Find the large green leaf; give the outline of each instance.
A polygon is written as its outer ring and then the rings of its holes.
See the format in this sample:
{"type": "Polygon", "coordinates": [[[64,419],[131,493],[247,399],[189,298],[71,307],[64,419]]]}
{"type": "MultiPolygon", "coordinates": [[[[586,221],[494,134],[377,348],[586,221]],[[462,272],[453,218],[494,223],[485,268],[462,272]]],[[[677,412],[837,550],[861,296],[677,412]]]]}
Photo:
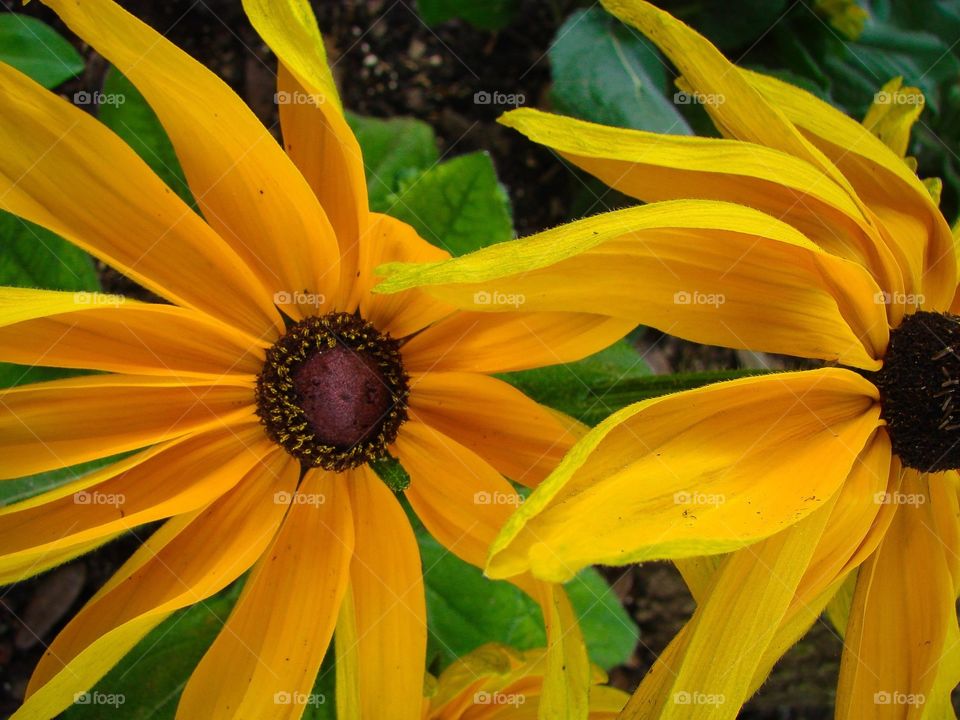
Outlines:
{"type": "Polygon", "coordinates": [[[78,75],[84,68],[84,60],[72,45],[48,25],[35,18],[15,13],[0,14],[0,61],[16,68],[46,88],[52,88],[78,75]]]}
{"type": "Polygon", "coordinates": [[[99,119],[119,136],[146,161],[158,176],[186,202],[191,205],[195,204],[173,146],[159,120],[142,95],[131,82],[115,68],[111,66],[105,77],[102,94],[95,96],[99,119]]]}
{"type": "Polygon", "coordinates": [[[516,15],[520,5],[519,0],[485,0],[481,2],[474,0],[417,0],[417,7],[421,16],[427,24],[432,26],[453,18],[462,18],[479,28],[489,30],[498,30],[509,24],[516,15]]]}
{"type": "MultiPolygon", "coordinates": [[[[544,647],[546,640],[540,610],[536,603],[509,582],[487,580],[480,570],[458,559],[420,528],[418,535],[424,567],[430,642],[428,656],[432,670],[440,670],[457,658],[488,642],[499,642],[522,649],[544,647]]],[[[578,615],[591,660],[607,670],[623,662],[632,654],[640,632],[605,581],[593,570],[587,569],[566,587],[578,615]]]]}
{"type": "Polygon", "coordinates": [[[390,206],[389,196],[398,190],[402,179],[427,169],[437,162],[439,155],[435,136],[431,127],[422,121],[406,118],[384,120],[347,113],[347,119],[357,138],[363,154],[369,197],[369,203],[372,210],[380,212],[386,211],[390,206]]]}
{"type": "Polygon", "coordinates": [[[690,128],[674,103],[666,97],[667,92],[681,105],[689,98],[675,94],[662,57],[649,41],[597,7],[572,14],[559,30],[549,54],[552,67],[554,86],[551,94],[557,109],[564,113],[602,124],[676,134],[689,134],[690,128]]]}
{"type": "Polygon", "coordinates": [[[457,157],[434,166],[419,175],[401,182],[399,192],[392,196],[388,213],[414,227],[423,238],[455,255],[462,255],[494,243],[512,239],[514,234],[509,197],[499,182],[490,156],[482,151],[457,157]]]}

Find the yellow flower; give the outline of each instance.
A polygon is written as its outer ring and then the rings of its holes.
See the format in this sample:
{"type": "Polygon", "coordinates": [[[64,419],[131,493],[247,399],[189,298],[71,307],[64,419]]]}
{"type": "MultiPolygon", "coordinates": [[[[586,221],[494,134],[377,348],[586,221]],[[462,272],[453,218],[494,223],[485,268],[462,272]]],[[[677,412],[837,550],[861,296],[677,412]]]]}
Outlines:
{"type": "Polygon", "coordinates": [[[607,0],[606,7],[654,41],[682,73],[681,86],[702,102],[724,139],[693,138],[611,128],[525,109],[510,113],[502,120],[621,191],[650,204],[609,213],[454,260],[394,270],[384,290],[421,286],[445,301],[467,308],[472,292],[495,284],[502,292],[525,294],[527,310],[605,312],[699,342],[827,361],[823,368],[737,380],[640,403],[612,416],[586,436],[510,520],[492,548],[487,573],[499,578],[529,571],[556,581],[591,563],[620,564],[658,558],[676,559],[698,601],[698,610],[645,680],[623,717],[733,717],[783,652],[814,622],[828,604],[846,638],[837,697],[837,717],[938,717],[949,712],[949,693],[960,678],[960,646],[955,605],[960,579],[959,468],[960,464],[960,327],[955,242],[929,191],[902,157],[922,96],[894,81],[883,88],[867,118],[872,132],[808,93],[781,81],[732,66],[708,41],[665,13],[640,0],[607,0]]]}
{"type": "MultiPolygon", "coordinates": [[[[207,598],[252,569],[237,605],[182,693],[178,718],[296,718],[306,706],[288,699],[307,697],[336,625],[342,718],[416,718],[421,710],[426,640],[424,595],[418,547],[402,506],[368,464],[390,452],[412,478],[404,496],[427,529],[454,554],[477,565],[519,498],[505,476],[532,486],[542,479],[580,434],[577,426],[488,374],[568,361],[590,354],[626,332],[631,323],[583,313],[480,314],[457,312],[417,291],[394,297],[372,296],[373,268],[386,261],[447,258],[403,223],[369,211],[360,148],[345,121],[313,15],[306,0],[245,3],[251,20],[280,58],[278,96],[286,153],[225,83],[110,0],[48,0],[64,22],[129,78],[146,97],[171,138],[201,213],[193,212],[122,142],[90,116],[1,64],[0,207],[60,234],[163,298],[170,304],[133,302],[114,297],[0,287],[0,361],[95,370],[100,373],[0,392],[0,474],[8,479],[136,450],[113,465],[0,511],[0,582],[8,583],[42,572],[143,524],[168,519],[53,641],[33,674],[19,718],[52,718],[95,683],[150,630],[174,611],[207,598]]],[[[577,710],[584,703],[589,669],[566,596],[527,576],[517,582],[543,604],[551,647],[551,677],[563,680],[551,702],[577,710]]]]}
{"type": "MultiPolygon", "coordinates": [[[[434,682],[424,709],[423,720],[482,720],[488,718],[536,718],[542,697],[544,676],[546,672],[547,652],[542,649],[519,652],[509,647],[492,643],[480,647],[451,664],[434,682]]],[[[601,669],[594,667],[591,674],[591,691],[588,717],[592,720],[614,719],[630,697],[618,689],[602,685],[607,679],[601,669]]]]}

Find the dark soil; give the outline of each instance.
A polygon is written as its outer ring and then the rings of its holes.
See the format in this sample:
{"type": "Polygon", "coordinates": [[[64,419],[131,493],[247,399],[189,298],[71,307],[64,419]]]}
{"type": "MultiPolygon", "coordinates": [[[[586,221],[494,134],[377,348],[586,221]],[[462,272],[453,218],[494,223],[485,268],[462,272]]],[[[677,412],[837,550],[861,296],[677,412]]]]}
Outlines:
{"type": "MultiPolygon", "coordinates": [[[[575,207],[590,215],[623,202],[616,196],[570,172],[554,155],[495,123],[496,116],[506,108],[474,103],[475,92],[523,93],[528,105],[549,105],[548,47],[561,21],[579,3],[574,0],[525,1],[519,19],[499,33],[483,32],[456,20],[431,29],[424,25],[408,2],[390,0],[314,2],[347,109],[376,117],[415,116],[436,129],[443,154],[451,156],[477,150],[489,150],[512,200],[519,235],[532,233],[568,220],[575,207]]],[[[139,543],[130,535],[46,575],[0,591],[0,717],[16,708],[42,648],[139,543]],[[50,603],[51,595],[67,601],[50,603]]],[[[143,0],[120,0],[123,5],[221,75],[275,131],[276,113],[273,102],[275,62],[247,22],[238,0],[172,0],[160,3],[143,0]]],[[[693,603],[676,571],[667,564],[648,564],[641,567],[605,571],[643,632],[634,659],[611,673],[612,683],[631,690],[693,610],[693,603]]],[[[761,692],[742,713],[743,718],[813,719],[830,716],[840,642],[820,625],[803,644],[790,653],[761,692]]],[[[696,346],[649,331],[640,341],[647,358],[658,372],[729,368],[754,364],[757,359],[730,351],[696,346]]],[[[89,61],[85,75],[60,90],[65,93],[99,89],[107,63],[94,52],[77,42],[89,61]]],[[[144,291],[107,268],[102,276],[108,290],[146,298],[144,291]]],[[[54,15],[36,2],[24,10],[64,30],[54,15]]],[[[21,10],[19,2],[0,0],[0,8],[21,10]]]]}

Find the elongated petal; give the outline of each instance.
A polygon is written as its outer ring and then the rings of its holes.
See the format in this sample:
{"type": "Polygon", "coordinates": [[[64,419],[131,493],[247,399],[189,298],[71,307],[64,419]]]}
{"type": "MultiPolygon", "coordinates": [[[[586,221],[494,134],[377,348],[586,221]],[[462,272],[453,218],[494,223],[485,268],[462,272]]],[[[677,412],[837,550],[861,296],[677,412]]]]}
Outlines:
{"type": "Polygon", "coordinates": [[[425,599],[419,549],[410,523],[398,502],[383,482],[365,465],[352,473],[351,494],[356,542],[350,570],[353,606],[356,617],[360,718],[381,718],[385,708],[391,708],[390,716],[399,720],[418,720],[421,716],[427,634],[425,599]]]}
{"type": "Polygon", "coordinates": [[[903,87],[903,77],[896,77],[885,83],[874,99],[861,124],[876,136],[891,150],[902,158],[906,155],[912,128],[924,109],[925,100],[921,91],[913,87],[903,87]]]}
{"type": "Polygon", "coordinates": [[[0,509],[0,585],[18,581],[49,568],[51,560],[62,560],[61,552],[74,548],[81,549],[93,541],[106,539],[143,524],[200,509],[227,492],[274,448],[258,425],[203,433],[182,442],[174,442],[158,452],[143,453],[140,465],[122,461],[120,471],[109,468],[96,474],[107,478],[66,496],[60,489],[32,498],[28,507],[21,510],[15,505],[0,509]],[[182,479],[172,483],[171,478],[182,479]]]}
{"type": "Polygon", "coordinates": [[[176,716],[183,719],[268,718],[293,720],[301,717],[307,703],[319,668],[329,644],[348,581],[350,560],[355,544],[348,485],[343,475],[314,470],[307,473],[273,542],[257,564],[225,626],[187,683],[176,716]]]}
{"type": "Polygon", "coordinates": [[[297,465],[278,449],[259,467],[242,479],[234,490],[202,512],[176,518],[157,530],[56,638],[42,658],[29,684],[26,702],[14,716],[18,719],[53,717],[74,702],[74,693],[87,691],[149,631],[176,610],[201,601],[226,586],[247,570],[268,546],[287,506],[271,502],[275,493],[291,493],[297,478],[297,465]]]}
{"type": "Polygon", "coordinates": [[[95,294],[0,288],[0,305],[9,298],[20,305],[19,312],[0,318],[0,361],[31,365],[87,369],[119,373],[161,375],[172,377],[240,375],[251,379],[261,370],[264,355],[262,345],[197,311],[174,306],[121,300],[114,295],[114,304],[102,304],[95,294]],[[32,319],[15,320],[20,313],[34,315],[32,319]]]}
{"type": "Polygon", "coordinates": [[[193,307],[224,320],[259,339],[283,326],[263,287],[239,256],[195,213],[172,192],[127,145],[88,114],[47,91],[9,66],[0,63],[0,90],[4,98],[4,111],[0,119],[0,144],[5,148],[0,160],[0,208],[52,230],[106,262],[149,289],[178,304],[193,307]]]}
{"type": "Polygon", "coordinates": [[[469,373],[429,373],[412,378],[409,406],[412,418],[437,430],[473,451],[502,474],[527,486],[534,486],[556,467],[566,453],[583,433],[583,429],[574,420],[562,421],[559,415],[525,396],[522,392],[502,381],[488,376],[469,373]]]}
{"type": "Polygon", "coordinates": [[[469,310],[502,310],[511,299],[525,310],[590,312],[633,320],[697,342],[839,361],[857,367],[877,369],[888,337],[884,305],[875,302],[880,290],[863,267],[820,250],[791,227],[757,210],[727,203],[694,200],[657,203],[592,217],[518,241],[494,245],[462,258],[417,266],[384,268],[390,277],[378,290],[391,292],[420,285],[441,299],[469,310]]]}
{"type": "Polygon", "coordinates": [[[411,227],[400,221],[383,214],[371,214],[371,219],[361,240],[360,268],[357,283],[364,291],[359,300],[360,313],[382,331],[388,332],[394,337],[405,337],[448,315],[452,309],[421,290],[414,290],[395,296],[374,295],[366,291],[374,284],[375,269],[383,263],[392,262],[428,262],[449,259],[449,254],[425,241],[411,227]]]}
{"type": "Polygon", "coordinates": [[[858,196],[877,216],[885,231],[884,238],[897,258],[906,283],[906,292],[923,295],[921,304],[926,309],[943,310],[950,305],[956,286],[956,261],[950,229],[924,186],[898,155],[862,125],[805,91],[771,77],[746,71],[740,71],[767,100],[775,105],[823,151],[851,182],[858,196]]]}
{"type": "MultiPolygon", "coordinates": [[[[212,72],[110,0],[89,0],[81,6],[69,0],[44,0],[69,27],[118,68],[147,99],[172,141],[194,196],[207,221],[246,262],[270,293],[320,293],[335,297],[340,272],[336,271],[326,278],[323,288],[317,288],[318,273],[338,267],[339,253],[333,229],[306,181],[263,125],[232,90],[212,72]]],[[[308,304],[300,309],[310,313],[317,309],[308,304]]],[[[230,303],[230,295],[220,301],[230,303]]],[[[285,309],[296,312],[296,305],[285,309]]]]}
{"type": "Polygon", "coordinates": [[[871,268],[876,278],[885,278],[894,259],[878,254],[887,248],[878,242],[870,221],[847,191],[815,165],[782,151],[749,142],[721,139],[670,135],[610,127],[526,108],[504,114],[500,122],[561,153],[563,157],[622,192],[645,202],[689,198],[700,198],[735,202],[759,209],[789,223],[827,251],[871,268]]]}
{"type": "Polygon", "coordinates": [[[324,43],[309,3],[304,0],[284,0],[277,2],[262,0],[244,0],[244,8],[254,27],[279,59],[277,100],[286,151],[308,182],[324,209],[337,236],[341,251],[341,277],[345,288],[355,283],[359,239],[367,219],[367,194],[363,161],[360,147],[346,121],[325,52],[324,43]]]}
{"type": "Polygon", "coordinates": [[[635,326],[632,321],[585,313],[524,312],[494,313],[457,312],[418,333],[402,346],[405,366],[412,372],[460,371],[490,373],[528,369],[580,360],[601,350],[625,336],[635,326]]]}
{"type": "Polygon", "coordinates": [[[253,417],[253,389],[251,385],[216,385],[197,381],[187,386],[176,380],[144,376],[93,375],[11,388],[0,393],[0,478],[13,478],[63,467],[143,447],[210,428],[224,427],[253,417]]]}
{"type": "Polygon", "coordinates": [[[492,577],[507,577],[530,570],[543,580],[566,581],[580,568],[594,563],[619,565],[640,560],[715,554],[743,547],[790,526],[834,496],[879,422],[876,389],[860,376],[846,370],[822,369],[730,381],[639,403],[613,415],[589,433],[515,513],[493,545],[487,571],[492,577]]]}
{"type": "Polygon", "coordinates": [[[723,564],[705,602],[699,605],[692,619],[663,655],[620,716],[626,720],[655,717],[665,720],[720,720],[736,717],[751,688],[751,682],[760,659],[787,610],[831,512],[835,498],[796,524],[743,551],[732,554],[723,564]],[[710,657],[712,662],[703,662],[704,657],[710,657]]]}
{"type": "Polygon", "coordinates": [[[842,659],[836,709],[838,719],[859,718],[866,714],[878,718],[922,717],[928,703],[942,705],[945,698],[935,698],[932,692],[941,667],[949,672],[947,694],[960,680],[960,667],[955,646],[958,638],[954,585],[944,547],[937,536],[928,483],[936,481],[911,472],[905,476],[897,511],[880,547],[860,569],[849,622],[844,638],[845,650],[842,659]]]}

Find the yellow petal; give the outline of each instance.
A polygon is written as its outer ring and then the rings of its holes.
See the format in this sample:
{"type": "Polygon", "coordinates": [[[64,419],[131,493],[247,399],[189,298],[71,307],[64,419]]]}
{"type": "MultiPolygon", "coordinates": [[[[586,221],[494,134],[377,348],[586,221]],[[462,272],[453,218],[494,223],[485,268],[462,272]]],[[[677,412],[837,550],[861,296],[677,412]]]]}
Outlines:
{"type": "Polygon", "coordinates": [[[919,718],[927,709],[927,704],[948,705],[947,697],[935,697],[933,691],[940,670],[949,670],[950,675],[939,689],[947,695],[960,679],[960,668],[956,655],[958,635],[954,585],[944,547],[937,535],[927,479],[912,471],[905,475],[897,511],[880,547],[860,569],[849,622],[845,635],[836,707],[837,718],[919,718]]]}
{"type": "Polygon", "coordinates": [[[893,258],[881,257],[875,233],[863,211],[847,191],[816,166],[787,153],[753,143],[723,139],[667,135],[636,130],[609,127],[523,107],[500,117],[500,122],[561,153],[563,157],[619,191],[646,202],[690,198],[712,199],[744,204],[770,214],[794,226],[824,250],[870,267],[878,278],[885,277],[893,258]]]}
{"type": "Polygon", "coordinates": [[[395,296],[375,295],[365,291],[374,283],[375,268],[386,262],[422,262],[437,261],[449,258],[449,254],[422,239],[411,226],[386,215],[373,213],[361,239],[360,269],[357,283],[364,291],[359,300],[360,314],[383,332],[389,332],[393,337],[402,338],[415,332],[448,315],[452,309],[420,290],[414,290],[395,296]]]}
{"type": "Polygon", "coordinates": [[[574,420],[563,421],[558,414],[528,398],[522,392],[502,381],[488,376],[471,373],[428,373],[412,377],[409,407],[412,418],[437,430],[475,452],[502,474],[527,486],[535,486],[553,469],[583,433],[583,428],[574,420]]]}
{"type": "Polygon", "coordinates": [[[127,461],[94,474],[100,481],[90,485],[87,478],[78,481],[87,487],[65,496],[62,488],[35,497],[22,509],[16,505],[4,507],[0,512],[0,584],[15,582],[48,569],[53,559],[60,559],[60,553],[75,548],[84,548],[94,541],[102,541],[143,524],[203,508],[222,495],[275,448],[257,424],[241,428],[204,433],[182,442],[174,442],[159,451],[142,453],[137,464],[127,461]],[[169,478],[183,478],[172,483],[169,478]]]}
{"type": "Polygon", "coordinates": [[[253,26],[279,59],[277,95],[282,133],[287,153],[304,176],[323,207],[337,236],[341,251],[341,282],[345,290],[354,284],[359,252],[358,243],[367,218],[367,194],[361,149],[346,121],[327,59],[322,37],[309,3],[304,0],[283,0],[276,2],[261,0],[244,0],[243,6],[253,26]]]}
{"type": "Polygon", "coordinates": [[[774,104],[824,152],[851,183],[860,199],[875,213],[884,232],[883,238],[895,255],[901,268],[907,294],[923,295],[921,304],[925,309],[945,310],[952,299],[956,286],[956,261],[950,229],[924,186],[898,155],[863,126],[809,93],[772,77],[741,70],[753,87],[757,88],[770,103],[774,104]]]}
{"type": "Polygon", "coordinates": [[[146,376],[92,375],[0,390],[0,478],[14,478],[109,456],[211,428],[226,427],[253,418],[253,389],[250,383],[230,385],[197,380],[184,384],[179,380],[146,376]]]}
{"type": "Polygon", "coordinates": [[[99,296],[95,294],[0,288],[0,361],[13,363],[175,377],[236,375],[251,380],[260,372],[264,359],[263,346],[200,312],[176,306],[128,301],[117,296],[99,296]],[[17,302],[16,310],[7,314],[7,301],[17,302]],[[115,299],[111,305],[101,302],[103,297],[115,299]]]}
{"type": "Polygon", "coordinates": [[[689,623],[660,658],[620,716],[625,720],[654,717],[664,720],[718,720],[735,718],[751,689],[751,682],[760,659],[787,610],[831,512],[832,500],[796,524],[743,551],[732,554],[723,564],[705,602],[700,604],[689,623]]]}
{"type": "Polygon", "coordinates": [[[579,720],[588,716],[589,708],[588,696],[590,681],[590,667],[583,639],[576,616],[566,594],[560,586],[544,584],[540,602],[544,615],[548,640],[547,664],[543,692],[538,710],[538,717],[544,720],[579,720]]]}
{"type": "MultiPolygon", "coordinates": [[[[228,242],[259,278],[270,293],[301,293],[324,294],[331,303],[339,285],[339,249],[331,225],[306,181],[267,130],[244,103],[219,77],[110,0],[87,0],[82,6],[68,0],[44,0],[76,34],[116,66],[143,94],[170,137],[193,194],[208,223],[228,242]],[[328,271],[323,287],[318,287],[317,277],[328,271]]],[[[284,310],[314,314],[318,308],[310,303],[299,303],[284,310]]],[[[227,294],[220,300],[227,303],[233,298],[227,294]]]]}
{"type": "Polygon", "coordinates": [[[351,473],[350,487],[356,540],[350,575],[357,636],[357,668],[361,718],[382,718],[385,709],[390,708],[390,718],[416,720],[421,716],[427,633],[424,587],[418,545],[409,521],[394,495],[367,465],[351,473]]]}
{"type": "Polygon", "coordinates": [[[529,570],[545,581],[566,581],[580,568],[596,563],[618,565],[649,559],[684,557],[727,552],[772,535],[817,509],[835,494],[877,426],[879,411],[876,389],[859,375],[842,369],[821,369],[730,381],[635,404],[611,416],[584,437],[549,478],[522,504],[493,545],[487,571],[492,577],[508,577],[529,570]]]}
{"type": "Polygon", "coordinates": [[[494,245],[464,257],[427,265],[384,267],[390,278],[377,289],[388,292],[420,286],[441,299],[468,310],[501,311],[512,306],[527,311],[589,312],[623,318],[697,342],[831,360],[867,369],[877,369],[888,338],[885,310],[876,284],[863,267],[824,252],[786,224],[751,208],[721,202],[694,200],[656,203],[588,218],[517,241],[494,245]]]}
{"type": "Polygon", "coordinates": [[[903,87],[902,77],[896,77],[887,82],[876,95],[862,122],[863,126],[869,130],[902,159],[906,154],[909,142],[911,129],[923,110],[925,100],[921,91],[913,87],[903,87]]]}
{"type": "Polygon", "coordinates": [[[348,583],[338,616],[334,634],[335,654],[336,663],[335,672],[336,716],[339,720],[361,720],[360,678],[359,659],[359,634],[352,589],[348,583]]]}
{"type": "Polygon", "coordinates": [[[88,114],[57,97],[7,65],[0,63],[0,87],[6,100],[0,122],[0,143],[5,149],[0,160],[0,208],[52,230],[173,303],[195,308],[228,322],[256,338],[276,332],[283,324],[262,285],[231,247],[169,189],[126,144],[88,114]]]}
{"type": "Polygon", "coordinates": [[[349,493],[345,475],[312,470],[307,473],[271,546],[257,563],[225,625],[186,685],[178,707],[177,718],[218,720],[237,717],[291,720],[300,718],[308,703],[319,668],[330,641],[347,584],[354,540],[349,493]]]}
{"type": "Polygon", "coordinates": [[[172,612],[207,598],[240,576],[265,549],[283,515],[286,506],[271,502],[275,493],[290,493],[295,486],[299,468],[284,452],[277,450],[257,469],[242,479],[234,490],[202,512],[176,517],[154,533],[58,636],[45,653],[31,679],[25,703],[14,716],[19,720],[54,717],[74,702],[74,694],[87,691],[145,635],[172,612]]]}
{"type": "Polygon", "coordinates": [[[634,322],[594,314],[541,312],[481,313],[457,312],[427,328],[410,339],[402,348],[404,363],[410,372],[458,371],[492,373],[527,369],[577,361],[604,349],[626,335],[634,326],[634,322]]]}

